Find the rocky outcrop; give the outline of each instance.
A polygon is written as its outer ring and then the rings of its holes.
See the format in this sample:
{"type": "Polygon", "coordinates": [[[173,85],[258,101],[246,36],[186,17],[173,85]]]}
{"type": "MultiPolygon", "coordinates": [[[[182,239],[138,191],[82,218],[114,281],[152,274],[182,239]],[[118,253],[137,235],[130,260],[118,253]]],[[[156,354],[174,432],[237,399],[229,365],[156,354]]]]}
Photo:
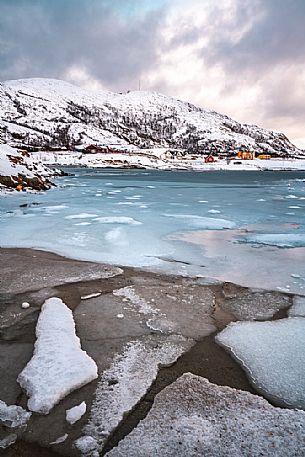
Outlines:
{"type": "Polygon", "coordinates": [[[25,151],[19,151],[5,144],[0,144],[0,187],[15,189],[21,191],[29,189],[38,191],[50,189],[54,185],[48,178],[62,173],[58,170],[52,170],[41,164],[34,163],[30,155],[25,151]]]}

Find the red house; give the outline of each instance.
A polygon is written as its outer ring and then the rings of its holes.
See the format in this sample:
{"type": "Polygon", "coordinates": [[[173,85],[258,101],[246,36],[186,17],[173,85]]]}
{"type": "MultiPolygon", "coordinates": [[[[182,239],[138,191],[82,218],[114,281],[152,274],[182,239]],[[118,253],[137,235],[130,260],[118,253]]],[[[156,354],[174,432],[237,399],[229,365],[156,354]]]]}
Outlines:
{"type": "Polygon", "coordinates": [[[210,163],[215,162],[215,160],[213,156],[212,155],[208,155],[205,159],[205,163],[210,163]]]}
{"type": "Polygon", "coordinates": [[[101,146],[90,144],[92,145],[90,145],[86,147],[84,152],[87,153],[105,153],[109,152],[107,146],[101,146]]]}

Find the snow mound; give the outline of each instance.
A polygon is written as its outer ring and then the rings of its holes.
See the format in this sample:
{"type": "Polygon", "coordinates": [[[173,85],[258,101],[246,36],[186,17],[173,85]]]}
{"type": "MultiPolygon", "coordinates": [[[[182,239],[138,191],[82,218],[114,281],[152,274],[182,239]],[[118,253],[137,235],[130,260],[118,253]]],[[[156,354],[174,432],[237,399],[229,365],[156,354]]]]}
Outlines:
{"type": "Polygon", "coordinates": [[[239,322],[230,324],[226,329],[216,336],[216,341],[233,355],[246,371],[251,382],[257,390],[275,403],[286,407],[305,409],[305,319],[300,317],[290,317],[290,318],[269,322],[239,322]]]}
{"type": "Polygon", "coordinates": [[[74,390],[90,382],[97,377],[97,367],[94,361],[81,348],[80,341],[75,332],[75,325],[72,312],[59,298],[50,298],[43,304],[36,328],[36,334],[37,338],[32,358],[18,377],[18,381],[29,397],[28,408],[32,411],[46,415],[60,400],[74,390]]]}
{"type": "Polygon", "coordinates": [[[20,406],[12,405],[8,406],[4,401],[0,400],[0,424],[8,427],[13,428],[22,427],[26,425],[32,413],[25,410],[20,406]]]}
{"type": "Polygon", "coordinates": [[[154,338],[150,341],[142,342],[138,340],[127,344],[122,354],[116,355],[110,368],[103,373],[99,382],[96,392],[96,396],[91,409],[91,415],[89,421],[84,430],[84,434],[94,439],[98,446],[103,446],[108,437],[121,421],[126,413],[130,411],[140,400],[145,394],[157,375],[159,366],[169,365],[175,362],[180,355],[192,346],[192,341],[182,337],[177,336],[173,336],[157,342],[154,338]]]}
{"type": "Polygon", "coordinates": [[[78,421],[86,412],[86,403],[84,400],[83,402],[76,406],[66,411],[66,421],[72,425],[78,421]]]}
{"type": "Polygon", "coordinates": [[[267,401],[249,393],[228,387],[220,386],[210,383],[207,379],[188,373],[182,376],[174,383],[167,387],[156,396],[153,406],[146,418],[139,423],[137,427],[114,448],[107,453],[107,457],[124,457],[128,456],[139,457],[147,456],[154,457],[174,457],[178,456],[207,457],[242,457],[247,456],[258,457],[263,455],[273,457],[300,456],[304,454],[304,438],[305,412],[299,411],[281,410],[270,405],[267,401]]]}

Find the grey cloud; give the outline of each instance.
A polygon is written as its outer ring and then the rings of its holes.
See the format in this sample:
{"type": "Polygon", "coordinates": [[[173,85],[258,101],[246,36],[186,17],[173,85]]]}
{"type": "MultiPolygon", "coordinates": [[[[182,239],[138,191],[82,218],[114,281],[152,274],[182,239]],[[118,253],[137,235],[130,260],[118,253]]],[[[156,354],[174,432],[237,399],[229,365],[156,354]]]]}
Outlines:
{"type": "Polygon", "coordinates": [[[61,78],[70,66],[83,64],[92,76],[108,85],[124,88],[139,76],[142,70],[154,65],[158,38],[158,30],[162,22],[161,10],[147,12],[131,18],[120,13],[120,7],[126,8],[126,3],[139,3],[115,0],[115,2],[96,0],[85,1],[81,0],[0,0],[0,79],[6,79],[39,76],[61,78]]]}
{"type": "Polygon", "coordinates": [[[243,73],[248,77],[258,78],[260,72],[280,63],[285,63],[304,61],[305,53],[305,28],[304,24],[305,12],[305,0],[254,0],[250,3],[245,2],[242,6],[242,0],[236,0],[239,5],[233,27],[242,27],[244,21],[254,15],[259,16],[248,32],[242,36],[238,42],[229,39],[224,26],[210,42],[208,49],[202,50],[202,54],[210,64],[221,62],[230,72],[243,73]]]}

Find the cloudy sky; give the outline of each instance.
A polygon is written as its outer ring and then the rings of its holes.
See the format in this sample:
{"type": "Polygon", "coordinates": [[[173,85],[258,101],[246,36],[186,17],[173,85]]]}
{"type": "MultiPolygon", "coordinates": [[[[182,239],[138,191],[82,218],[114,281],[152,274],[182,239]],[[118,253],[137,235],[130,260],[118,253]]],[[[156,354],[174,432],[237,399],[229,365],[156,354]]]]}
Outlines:
{"type": "Polygon", "coordinates": [[[30,77],[49,77],[67,80],[87,88],[121,91],[137,89],[140,79],[142,90],[155,90],[226,114],[241,122],[253,123],[286,133],[295,144],[305,149],[305,0],[0,0],[0,80],[15,79],[30,77]]]}

